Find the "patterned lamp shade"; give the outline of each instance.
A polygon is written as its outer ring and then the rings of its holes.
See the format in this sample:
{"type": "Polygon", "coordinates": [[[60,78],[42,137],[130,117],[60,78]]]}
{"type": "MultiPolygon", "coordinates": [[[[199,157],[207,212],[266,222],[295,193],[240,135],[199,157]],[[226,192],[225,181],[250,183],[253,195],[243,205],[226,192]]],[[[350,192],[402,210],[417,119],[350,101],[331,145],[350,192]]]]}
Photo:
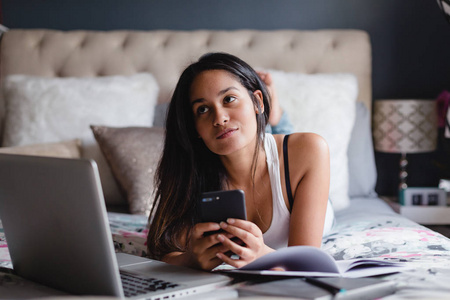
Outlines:
{"type": "Polygon", "coordinates": [[[437,126],[437,111],[436,102],[431,100],[379,100],[374,102],[373,129],[374,144],[375,150],[382,152],[397,153],[415,153],[430,152],[435,150],[437,146],[437,137],[438,133],[437,126]]]}

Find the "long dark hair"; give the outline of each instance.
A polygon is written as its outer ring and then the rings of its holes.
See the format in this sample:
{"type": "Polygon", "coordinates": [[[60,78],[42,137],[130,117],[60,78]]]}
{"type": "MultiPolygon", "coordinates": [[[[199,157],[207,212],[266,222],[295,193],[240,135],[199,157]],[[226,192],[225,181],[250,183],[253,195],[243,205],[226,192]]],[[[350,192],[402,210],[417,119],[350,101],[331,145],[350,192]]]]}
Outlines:
{"type": "Polygon", "coordinates": [[[194,118],[189,97],[192,83],[196,76],[206,70],[225,70],[234,76],[248,91],[255,107],[259,108],[260,113],[256,115],[257,123],[257,140],[253,162],[253,167],[255,171],[257,154],[263,142],[265,129],[270,111],[270,99],[266,87],[252,67],[240,59],[232,55],[224,53],[209,53],[204,55],[196,62],[187,67],[181,75],[174,92],[167,112],[165,139],[163,153],[156,172],[155,179],[156,192],[154,204],[150,216],[151,224],[147,241],[148,252],[151,257],[158,259],[173,251],[185,251],[186,246],[180,243],[183,237],[188,238],[191,228],[198,222],[197,199],[201,192],[223,189],[226,177],[226,173],[218,155],[210,151],[198,136],[194,122],[194,118]],[[260,103],[252,93],[259,89],[263,95],[264,113],[261,113],[260,103]]]}

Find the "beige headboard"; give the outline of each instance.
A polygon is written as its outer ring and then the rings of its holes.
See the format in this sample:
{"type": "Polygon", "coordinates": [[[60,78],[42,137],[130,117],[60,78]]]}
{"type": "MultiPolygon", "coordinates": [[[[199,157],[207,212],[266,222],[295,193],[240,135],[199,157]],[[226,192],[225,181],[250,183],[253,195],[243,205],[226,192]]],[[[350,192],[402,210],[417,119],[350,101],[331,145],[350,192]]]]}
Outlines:
{"type": "MultiPolygon", "coordinates": [[[[142,72],[152,73],[160,85],[159,104],[156,108],[154,125],[161,127],[164,123],[164,111],[180,74],[185,67],[205,53],[216,51],[228,52],[242,58],[255,68],[276,69],[286,71],[306,73],[353,73],[357,77],[359,85],[359,100],[371,108],[371,48],[367,32],[356,30],[326,30],[308,31],[290,30],[268,31],[247,30],[231,31],[107,31],[10,30],[3,35],[0,46],[0,75],[3,80],[7,75],[21,74],[50,77],[92,77],[116,75],[129,75],[142,72]]],[[[98,160],[105,196],[117,197],[114,179],[106,163],[98,160]]],[[[1,143],[3,130],[4,101],[0,97],[0,141],[1,143]]],[[[100,149],[98,149],[99,156],[85,156],[90,158],[101,159],[100,149]]]]}
{"type": "MultiPolygon", "coordinates": [[[[357,76],[359,85],[359,99],[371,110],[371,48],[368,33],[358,30],[321,30],[311,31],[289,30],[265,31],[250,30],[224,31],[203,30],[197,31],[84,31],[22,30],[9,30],[3,35],[0,47],[0,78],[13,74],[23,74],[52,77],[125,75],[140,72],[150,72],[155,76],[160,86],[159,103],[168,102],[179,75],[185,67],[206,52],[219,51],[232,53],[248,62],[254,67],[306,73],[318,73],[341,72],[352,73],[357,76]]],[[[0,125],[2,120],[4,106],[0,98],[0,125]]]]}

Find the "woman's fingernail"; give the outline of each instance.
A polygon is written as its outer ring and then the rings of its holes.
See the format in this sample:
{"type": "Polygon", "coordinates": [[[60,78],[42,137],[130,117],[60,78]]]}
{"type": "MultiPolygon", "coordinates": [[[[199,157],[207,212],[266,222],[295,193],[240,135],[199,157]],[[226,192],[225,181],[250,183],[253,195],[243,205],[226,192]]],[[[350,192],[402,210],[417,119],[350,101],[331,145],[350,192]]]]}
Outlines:
{"type": "Polygon", "coordinates": [[[217,237],[220,242],[223,242],[224,240],[224,238],[222,234],[219,234],[217,237]]]}
{"type": "Polygon", "coordinates": [[[235,222],[235,219],[231,218],[229,218],[228,220],[227,218],[227,223],[232,224],[236,223],[235,222]]]}
{"type": "Polygon", "coordinates": [[[220,225],[221,228],[225,229],[226,228],[228,224],[225,222],[221,222],[220,225]]]}

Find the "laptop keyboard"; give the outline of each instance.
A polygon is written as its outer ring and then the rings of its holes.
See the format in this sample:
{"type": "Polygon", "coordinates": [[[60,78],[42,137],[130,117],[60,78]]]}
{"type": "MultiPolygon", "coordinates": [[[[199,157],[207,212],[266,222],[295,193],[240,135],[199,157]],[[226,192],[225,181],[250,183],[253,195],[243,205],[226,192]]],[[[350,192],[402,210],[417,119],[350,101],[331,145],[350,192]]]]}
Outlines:
{"type": "Polygon", "coordinates": [[[173,283],[153,278],[145,278],[139,277],[126,273],[120,273],[122,282],[124,293],[126,297],[130,297],[151,292],[173,288],[178,286],[178,284],[173,283]]]}

